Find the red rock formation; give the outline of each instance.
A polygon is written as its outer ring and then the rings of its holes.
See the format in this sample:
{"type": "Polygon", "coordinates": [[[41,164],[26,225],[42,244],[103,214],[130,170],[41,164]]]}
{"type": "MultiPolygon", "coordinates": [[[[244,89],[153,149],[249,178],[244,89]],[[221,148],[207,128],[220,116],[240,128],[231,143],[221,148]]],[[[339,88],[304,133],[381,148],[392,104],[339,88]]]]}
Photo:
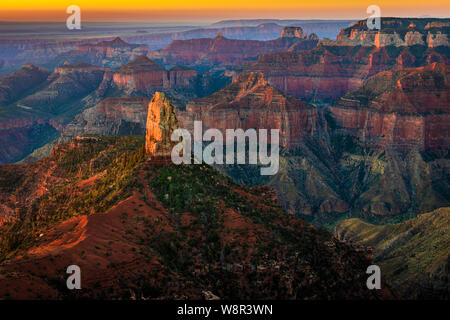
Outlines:
{"type": "Polygon", "coordinates": [[[114,83],[121,89],[133,90],[145,93],[148,93],[156,89],[167,88],[169,84],[168,82],[167,71],[162,67],[148,58],[144,55],[141,55],[135,60],[121,67],[114,73],[113,78],[114,83]]]}
{"type": "Polygon", "coordinates": [[[207,97],[190,101],[186,107],[186,112],[178,112],[179,118],[184,128],[192,129],[192,120],[201,120],[204,127],[216,128],[225,133],[225,129],[234,129],[241,128],[245,130],[250,128],[263,129],[280,129],[280,144],[286,146],[293,147],[298,145],[303,135],[312,135],[316,129],[317,112],[315,108],[303,102],[284,95],[277,89],[269,85],[261,73],[242,74],[235,79],[233,83],[221,90],[207,97]]]}
{"type": "Polygon", "coordinates": [[[378,48],[374,47],[349,47],[320,45],[312,50],[261,55],[256,63],[248,68],[248,71],[255,71],[264,73],[269,83],[275,86],[286,93],[298,98],[309,99],[327,100],[339,98],[347,92],[356,89],[362,85],[365,79],[382,71],[391,70],[396,70],[407,67],[417,67],[435,62],[450,63],[450,56],[444,51],[437,51],[433,49],[416,50],[406,47],[399,49],[393,49],[389,47],[378,48]]]}
{"type": "Polygon", "coordinates": [[[311,49],[317,44],[318,40],[314,38],[307,39],[307,37],[299,27],[288,27],[283,30],[281,38],[274,40],[265,41],[249,40],[239,40],[226,38],[220,33],[214,38],[206,38],[186,40],[175,40],[168,46],[160,50],[149,53],[150,58],[160,61],[165,64],[174,65],[174,64],[195,65],[233,65],[248,61],[255,60],[258,55],[276,52],[311,49]]]}
{"type": "Polygon", "coordinates": [[[137,92],[138,93],[149,95],[158,90],[167,89],[188,88],[193,86],[193,80],[197,75],[197,71],[179,66],[167,71],[161,66],[144,55],[142,55],[135,60],[125,65],[116,71],[113,76],[113,81],[117,86],[119,88],[124,90],[129,94],[137,92]]]}
{"type": "Polygon", "coordinates": [[[148,106],[146,130],[146,140],[145,149],[147,154],[152,157],[165,157],[170,156],[173,144],[170,139],[172,133],[178,126],[178,122],[175,115],[175,108],[165,96],[164,93],[156,92],[153,97],[148,106]]]}
{"type": "Polygon", "coordinates": [[[280,38],[284,39],[285,38],[292,38],[307,39],[307,36],[303,31],[301,27],[284,27],[281,34],[280,38]]]}
{"type": "Polygon", "coordinates": [[[383,72],[371,78],[359,89],[343,97],[333,106],[328,108],[330,114],[336,121],[337,126],[342,130],[358,136],[366,143],[377,146],[392,146],[403,150],[415,146],[419,146],[421,150],[434,149],[440,149],[445,150],[450,148],[450,84],[449,80],[450,72],[450,66],[442,64],[433,64],[426,67],[405,69],[393,72],[383,72]]]}

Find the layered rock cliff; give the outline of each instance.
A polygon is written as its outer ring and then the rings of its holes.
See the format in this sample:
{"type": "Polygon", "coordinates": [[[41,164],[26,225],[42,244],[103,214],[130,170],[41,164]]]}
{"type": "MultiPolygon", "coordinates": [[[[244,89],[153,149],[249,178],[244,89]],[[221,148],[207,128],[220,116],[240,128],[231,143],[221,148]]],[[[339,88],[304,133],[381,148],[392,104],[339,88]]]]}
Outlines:
{"type": "Polygon", "coordinates": [[[65,64],[61,67],[55,68],[54,72],[48,77],[46,85],[38,91],[20,100],[20,104],[30,108],[36,109],[54,114],[58,114],[64,111],[64,107],[96,90],[102,82],[104,75],[107,69],[90,65],[85,63],[77,63],[73,64],[65,64]]]}
{"type": "Polygon", "coordinates": [[[176,89],[180,90],[187,89],[193,89],[195,83],[193,83],[197,76],[197,72],[188,68],[180,67],[175,67],[168,71],[163,67],[151,60],[146,55],[141,55],[136,59],[118,69],[113,76],[113,82],[118,88],[123,90],[128,94],[143,94],[149,96],[153,95],[155,91],[163,89],[176,89]]]}
{"type": "Polygon", "coordinates": [[[246,71],[255,71],[264,73],[270,84],[295,97],[320,102],[339,98],[349,91],[354,90],[361,86],[366,79],[382,71],[393,70],[409,67],[420,67],[436,62],[450,64],[450,51],[442,48],[428,48],[424,46],[402,47],[377,47],[325,45],[321,44],[314,49],[296,52],[286,52],[260,56],[257,62],[250,66],[246,71]]]}
{"type": "Polygon", "coordinates": [[[196,120],[202,121],[205,128],[216,128],[225,133],[225,129],[234,129],[241,128],[245,130],[250,128],[275,129],[280,129],[280,144],[289,147],[296,147],[305,135],[313,135],[316,129],[317,111],[314,107],[291,97],[286,96],[277,89],[269,85],[262,73],[249,73],[238,76],[232,83],[223,89],[209,96],[191,101],[187,104],[185,112],[179,112],[179,118],[185,128],[192,129],[192,123],[196,120]]]}
{"type": "Polygon", "coordinates": [[[428,47],[449,46],[450,26],[450,19],[438,19],[396,18],[381,18],[381,30],[370,30],[367,26],[366,20],[362,20],[351,26],[340,31],[335,41],[324,41],[325,43],[340,46],[374,46],[378,47],[393,46],[405,46],[424,45],[428,47]]]}
{"type": "Polygon", "coordinates": [[[433,64],[426,67],[406,69],[392,72],[383,72],[367,80],[361,88],[346,95],[331,106],[323,108],[316,119],[314,135],[304,135],[297,147],[281,155],[279,172],[268,179],[259,177],[251,166],[224,168],[232,177],[243,183],[265,183],[276,189],[281,203],[291,212],[308,215],[319,224],[331,224],[345,214],[379,222],[388,220],[394,217],[404,217],[450,205],[449,162],[448,158],[449,136],[448,65],[433,64]]]}
{"type": "Polygon", "coordinates": [[[229,39],[225,37],[220,33],[214,38],[206,38],[186,40],[175,40],[168,46],[160,50],[148,53],[151,58],[164,64],[171,65],[181,64],[199,67],[204,66],[216,66],[221,65],[228,66],[256,60],[258,55],[279,52],[304,50],[314,48],[318,41],[317,37],[309,37],[304,33],[300,27],[284,27],[280,38],[266,41],[229,39]]]}
{"type": "Polygon", "coordinates": [[[120,136],[123,135],[145,135],[145,127],[148,104],[151,99],[143,97],[117,97],[113,98],[106,98],[93,107],[87,109],[77,116],[75,120],[68,124],[61,135],[65,140],[69,141],[76,136],[86,134],[94,134],[120,136]]]}
{"type": "Polygon", "coordinates": [[[450,68],[447,64],[434,64],[419,68],[410,68],[392,72],[382,72],[371,78],[359,89],[344,96],[335,105],[326,108],[338,127],[337,130],[356,135],[365,144],[380,147],[391,147],[401,150],[409,149],[416,146],[422,151],[431,149],[444,151],[450,149],[450,68]]]}

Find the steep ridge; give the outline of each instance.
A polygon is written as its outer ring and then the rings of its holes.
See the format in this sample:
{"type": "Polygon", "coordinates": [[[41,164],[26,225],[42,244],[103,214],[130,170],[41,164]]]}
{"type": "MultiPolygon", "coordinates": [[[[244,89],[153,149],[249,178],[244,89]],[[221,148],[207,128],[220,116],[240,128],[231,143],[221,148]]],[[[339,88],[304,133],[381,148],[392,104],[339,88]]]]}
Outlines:
{"type": "Polygon", "coordinates": [[[98,88],[102,81],[105,73],[108,69],[97,67],[83,63],[78,63],[74,64],[65,64],[61,67],[55,68],[54,72],[48,77],[46,86],[40,90],[20,100],[19,103],[34,110],[39,110],[53,114],[60,114],[64,110],[63,106],[75,100],[80,100],[80,97],[84,97],[98,88]]]}
{"type": "Polygon", "coordinates": [[[313,135],[316,129],[317,111],[314,107],[291,97],[286,96],[277,89],[269,85],[262,73],[248,73],[239,75],[232,83],[223,89],[209,96],[191,101],[187,104],[185,112],[179,111],[178,116],[184,128],[192,130],[194,121],[202,121],[205,128],[215,128],[221,130],[224,134],[226,129],[235,129],[240,128],[245,130],[250,128],[275,129],[280,129],[280,144],[287,147],[295,147],[300,143],[303,136],[308,135],[313,135]]]}
{"type": "Polygon", "coordinates": [[[55,67],[67,62],[71,64],[76,63],[88,63],[93,65],[115,69],[135,59],[141,55],[145,55],[149,52],[147,46],[138,44],[130,44],[124,41],[121,38],[117,37],[115,39],[108,41],[101,41],[97,43],[84,43],[67,52],[62,53],[57,56],[48,63],[48,67],[55,67]]]}
{"type": "Polygon", "coordinates": [[[421,150],[438,149],[444,151],[450,149],[450,68],[447,64],[434,64],[419,68],[409,68],[396,71],[380,73],[366,81],[364,85],[357,90],[347,94],[327,109],[339,128],[338,130],[358,136],[361,142],[380,147],[390,146],[399,149],[409,149],[416,146],[421,150]]]}
{"type": "MultiPolygon", "coordinates": [[[[371,261],[364,253],[334,239],[329,233],[317,230],[300,219],[287,214],[277,205],[272,191],[266,187],[249,188],[235,183],[208,166],[160,164],[146,157],[141,138],[88,136],[77,138],[69,144],[57,146],[50,157],[28,165],[0,167],[1,197],[19,197],[7,203],[13,211],[18,211],[21,219],[3,225],[0,229],[1,282],[0,296],[4,298],[46,299],[80,298],[114,299],[147,298],[198,299],[214,297],[225,299],[367,299],[394,298],[387,286],[381,291],[367,290],[365,270],[371,261]],[[66,289],[66,267],[73,264],[79,265],[83,275],[82,289],[76,292],[66,289]],[[13,169],[21,173],[12,183],[8,179],[13,169]],[[28,180],[30,170],[36,172],[31,176],[38,184],[28,180]],[[52,184],[43,184],[50,179],[54,179],[52,184]],[[39,197],[36,188],[41,188],[39,197]]],[[[159,119],[160,128],[170,128],[165,121],[172,117],[159,119]]],[[[154,103],[164,110],[164,99],[155,98],[154,103]]]]}
{"type": "Polygon", "coordinates": [[[308,37],[300,27],[284,27],[280,38],[266,41],[229,39],[219,32],[215,38],[206,38],[186,40],[175,40],[168,46],[162,49],[155,51],[149,53],[149,57],[166,65],[173,65],[177,64],[188,65],[194,67],[215,66],[222,65],[226,66],[235,65],[250,61],[254,61],[258,55],[277,52],[305,50],[315,47],[318,41],[317,36],[313,34],[308,37]]]}
{"type": "Polygon", "coordinates": [[[66,64],[58,68],[50,75],[42,69],[29,65],[14,73],[3,78],[4,85],[8,105],[0,106],[0,164],[18,161],[35,149],[55,139],[58,132],[79,113],[85,108],[94,105],[101,96],[101,91],[96,91],[102,85],[107,69],[97,67],[82,63],[72,64],[66,64]]]}
{"type": "Polygon", "coordinates": [[[374,253],[375,261],[380,267],[384,276],[395,289],[404,297],[410,299],[449,299],[449,293],[448,272],[449,268],[450,224],[450,208],[441,208],[431,212],[422,214],[415,218],[398,224],[379,226],[369,224],[357,219],[344,220],[337,225],[335,231],[335,236],[344,241],[371,247],[374,253]]]}
{"type": "Polygon", "coordinates": [[[116,136],[129,135],[145,135],[145,124],[148,104],[151,99],[144,97],[115,97],[113,98],[107,98],[103,100],[98,104],[91,108],[87,109],[77,116],[75,120],[67,125],[62,133],[62,137],[69,141],[78,135],[89,134],[96,134],[116,136]]]}
{"type": "Polygon", "coordinates": [[[25,93],[32,89],[36,87],[45,81],[50,74],[50,72],[44,69],[27,63],[28,64],[24,64],[22,68],[8,75],[4,76],[0,78],[0,106],[7,105],[17,100],[22,97],[25,93]]]}

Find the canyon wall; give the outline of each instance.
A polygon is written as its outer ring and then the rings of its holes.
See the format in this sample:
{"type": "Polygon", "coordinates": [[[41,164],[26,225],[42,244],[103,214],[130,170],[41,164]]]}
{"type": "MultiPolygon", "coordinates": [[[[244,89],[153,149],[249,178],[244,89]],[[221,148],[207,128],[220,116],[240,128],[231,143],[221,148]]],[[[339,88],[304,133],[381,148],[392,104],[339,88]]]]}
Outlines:
{"type": "Polygon", "coordinates": [[[114,84],[120,89],[124,90],[127,94],[138,93],[150,96],[157,90],[168,89],[186,89],[193,88],[193,83],[197,76],[197,72],[188,68],[182,67],[175,67],[168,71],[163,67],[151,60],[146,55],[141,55],[136,59],[120,68],[114,72],[113,79],[114,84]]]}
{"type": "Polygon", "coordinates": [[[449,81],[450,69],[448,65],[435,63],[426,67],[405,69],[393,72],[386,72],[378,74],[370,79],[359,89],[344,96],[335,104],[326,109],[335,121],[338,131],[356,135],[364,143],[378,147],[392,146],[396,149],[407,150],[416,146],[421,150],[448,150],[450,146],[450,85],[449,81]],[[370,97],[369,102],[366,97],[370,97]]]}
{"type": "Polygon", "coordinates": [[[175,40],[168,46],[162,49],[155,51],[149,53],[150,58],[167,65],[174,65],[179,64],[193,66],[200,66],[235,65],[256,60],[257,55],[287,51],[294,51],[310,49],[316,46],[318,39],[316,35],[307,36],[300,27],[284,27],[280,39],[264,41],[227,39],[221,32],[214,38],[205,38],[186,40],[175,40]]]}
{"type": "Polygon", "coordinates": [[[367,28],[366,20],[362,20],[351,26],[340,31],[336,38],[336,41],[325,40],[325,43],[332,43],[338,46],[373,46],[377,47],[392,46],[405,46],[424,45],[428,47],[449,46],[450,23],[450,19],[426,19],[404,18],[381,18],[381,30],[371,30],[367,28]]]}
{"type": "Polygon", "coordinates": [[[245,130],[250,128],[275,129],[280,129],[280,144],[287,147],[294,147],[300,145],[303,135],[313,135],[316,129],[317,110],[306,103],[284,95],[278,90],[268,84],[263,74],[259,73],[242,74],[234,80],[232,84],[217,92],[207,97],[193,100],[187,104],[186,111],[179,111],[178,116],[183,127],[192,130],[193,120],[202,121],[205,128],[217,128],[225,134],[226,129],[241,128],[245,130]]]}

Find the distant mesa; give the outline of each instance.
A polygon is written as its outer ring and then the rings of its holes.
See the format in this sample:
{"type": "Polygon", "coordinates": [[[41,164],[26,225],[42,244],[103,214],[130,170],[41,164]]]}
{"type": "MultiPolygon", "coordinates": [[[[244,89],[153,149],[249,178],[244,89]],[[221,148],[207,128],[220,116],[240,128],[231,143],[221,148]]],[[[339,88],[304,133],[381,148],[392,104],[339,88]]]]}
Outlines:
{"type": "Polygon", "coordinates": [[[222,32],[218,32],[217,37],[216,35],[215,39],[221,39],[225,38],[222,32]]]}
{"type": "Polygon", "coordinates": [[[304,33],[302,28],[300,27],[283,27],[281,35],[281,38],[285,39],[288,38],[292,38],[307,39],[307,35],[304,33]]]}
{"type": "Polygon", "coordinates": [[[149,53],[149,57],[163,64],[170,65],[175,65],[179,64],[188,65],[192,67],[207,66],[220,66],[237,65],[251,61],[255,61],[259,55],[280,52],[306,50],[314,48],[317,44],[319,39],[315,34],[309,37],[303,31],[301,27],[283,27],[280,38],[273,40],[264,41],[254,40],[242,40],[225,38],[221,31],[213,38],[203,38],[184,40],[175,40],[169,45],[159,50],[153,51],[149,53]]]}
{"type": "Polygon", "coordinates": [[[144,55],[148,53],[148,48],[146,45],[136,44],[130,44],[124,41],[121,38],[117,37],[115,39],[108,41],[103,41],[96,43],[85,43],[80,45],[69,51],[60,54],[47,65],[50,67],[61,65],[65,62],[72,63],[81,62],[88,63],[93,65],[111,68],[117,68],[135,59],[140,55],[144,55]]]}
{"type": "Polygon", "coordinates": [[[150,59],[145,55],[140,55],[134,60],[119,68],[116,72],[122,74],[130,74],[140,72],[161,71],[165,71],[165,69],[157,63],[150,59]]]}
{"type": "Polygon", "coordinates": [[[139,44],[130,44],[126,42],[119,37],[117,37],[112,40],[101,41],[97,43],[91,44],[93,43],[88,43],[78,46],[78,48],[90,48],[101,47],[122,48],[127,48],[132,49],[143,46],[139,44]]]}
{"type": "Polygon", "coordinates": [[[139,57],[118,69],[113,76],[113,81],[117,86],[118,88],[126,90],[129,93],[134,93],[139,92],[145,94],[153,94],[155,90],[183,88],[188,88],[192,87],[194,79],[197,77],[197,71],[181,66],[176,66],[169,71],[154,61],[150,59],[145,55],[140,55],[139,57]]]}

